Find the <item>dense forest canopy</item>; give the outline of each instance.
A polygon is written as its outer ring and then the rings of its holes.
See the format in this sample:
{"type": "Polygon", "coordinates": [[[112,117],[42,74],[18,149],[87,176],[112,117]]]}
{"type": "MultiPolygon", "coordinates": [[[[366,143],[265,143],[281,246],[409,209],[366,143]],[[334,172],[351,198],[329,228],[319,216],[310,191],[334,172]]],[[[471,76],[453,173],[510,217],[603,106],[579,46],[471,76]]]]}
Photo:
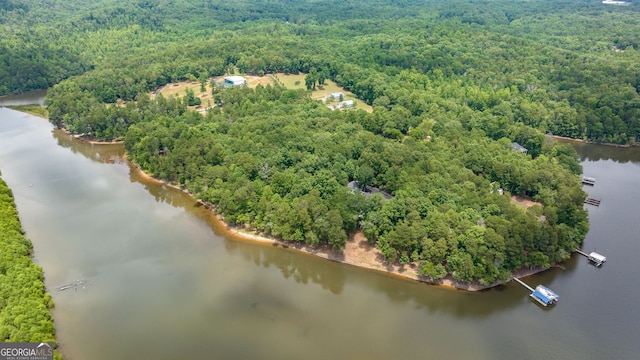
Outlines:
{"type": "Polygon", "coordinates": [[[307,1],[297,0],[227,1],[21,1],[3,1],[0,34],[11,41],[3,44],[0,93],[16,92],[54,84],[46,99],[51,121],[72,131],[108,140],[123,139],[131,159],[158,178],[179,184],[199,198],[216,205],[227,221],[282,239],[343,247],[348,235],[359,228],[392,261],[419,263],[422,274],[438,279],[449,273],[459,280],[488,283],[507,278],[512,270],[528,266],[548,266],[565,258],[584,239],[588,226],[579,179],[581,168],[571,147],[556,145],[545,133],[603,142],[636,143],[640,136],[640,76],[639,71],[640,19],[637,5],[611,6],[595,1],[307,1]],[[218,105],[204,115],[190,109],[189,97],[152,97],[148,94],[169,83],[186,80],[208,85],[210,78],[227,74],[305,74],[314,86],[330,79],[374,107],[372,111],[332,111],[302,90],[288,89],[276,83],[251,88],[213,89],[218,105]],[[369,196],[346,187],[352,181],[386,191],[393,197],[369,196]],[[525,209],[510,201],[509,194],[527,196],[539,204],[525,209]],[[512,141],[529,149],[526,155],[513,150],[512,141]],[[18,72],[25,80],[14,79],[18,72]]]}
{"type": "MultiPolygon", "coordinates": [[[[55,342],[53,320],[49,309],[54,306],[51,297],[45,290],[43,279],[42,269],[31,261],[32,244],[24,236],[13,199],[13,194],[4,181],[0,177],[0,342],[55,342]]],[[[59,354],[56,350],[55,359],[61,359],[59,354]]]]}
{"type": "Polygon", "coordinates": [[[594,141],[624,144],[637,142],[640,131],[640,80],[638,47],[640,43],[640,19],[635,1],[628,6],[605,5],[597,1],[381,1],[304,1],[300,0],[226,1],[152,1],[121,2],[113,0],[68,2],[48,0],[32,1],[5,0],[1,7],[0,95],[51,86],[64,78],[89,72],[81,90],[89,91],[99,102],[132,99],[140,92],[146,92],[172,81],[215,75],[237,65],[243,72],[259,74],[278,71],[305,72],[314,66],[328,73],[369,103],[378,98],[406,106],[405,98],[396,90],[405,90],[391,79],[405,69],[422,75],[431,83],[441,81],[450,89],[438,89],[437,96],[476,110],[501,105],[492,100],[499,92],[510,91],[505,100],[513,110],[502,115],[545,132],[594,141]],[[344,75],[336,70],[352,71],[344,75]]]}

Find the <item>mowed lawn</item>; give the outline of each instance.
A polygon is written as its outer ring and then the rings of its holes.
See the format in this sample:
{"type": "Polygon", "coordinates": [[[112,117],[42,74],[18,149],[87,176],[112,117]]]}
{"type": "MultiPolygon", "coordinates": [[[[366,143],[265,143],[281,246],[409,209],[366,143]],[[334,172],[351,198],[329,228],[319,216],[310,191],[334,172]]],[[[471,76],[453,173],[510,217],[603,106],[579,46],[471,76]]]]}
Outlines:
{"type": "Polygon", "coordinates": [[[205,90],[203,93],[201,90],[201,86],[199,82],[184,81],[177,83],[171,83],[166,85],[157,91],[156,93],[161,93],[166,98],[173,96],[174,98],[183,97],[186,95],[186,90],[190,89],[194,91],[195,97],[204,94],[211,94],[211,89],[208,83],[205,86],[205,90]]]}

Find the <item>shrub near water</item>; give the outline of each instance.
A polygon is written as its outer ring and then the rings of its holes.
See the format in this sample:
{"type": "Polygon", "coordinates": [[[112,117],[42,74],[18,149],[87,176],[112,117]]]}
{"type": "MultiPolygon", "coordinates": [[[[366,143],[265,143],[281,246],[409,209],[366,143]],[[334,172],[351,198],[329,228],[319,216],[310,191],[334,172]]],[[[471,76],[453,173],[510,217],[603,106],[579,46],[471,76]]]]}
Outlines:
{"type": "MultiPolygon", "coordinates": [[[[14,201],[12,193],[4,181],[0,178],[0,342],[55,342],[54,336],[55,332],[52,315],[48,310],[54,306],[50,295],[45,292],[42,269],[32,261],[30,254],[33,245],[23,234],[14,201]]],[[[61,359],[60,353],[55,352],[55,359],[61,359]]]]}

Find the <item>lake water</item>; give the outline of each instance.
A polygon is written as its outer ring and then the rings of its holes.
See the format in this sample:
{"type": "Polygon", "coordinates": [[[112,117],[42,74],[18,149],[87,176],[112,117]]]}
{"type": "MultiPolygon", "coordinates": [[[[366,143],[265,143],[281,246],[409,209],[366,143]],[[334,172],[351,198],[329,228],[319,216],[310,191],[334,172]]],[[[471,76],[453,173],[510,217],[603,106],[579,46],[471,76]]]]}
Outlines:
{"type": "Polygon", "coordinates": [[[42,266],[57,307],[53,311],[61,351],[69,359],[387,359],[417,358],[440,359],[637,359],[640,328],[640,278],[635,274],[640,252],[640,158],[638,150],[579,145],[586,176],[597,178],[596,185],[584,189],[602,201],[599,208],[589,207],[591,229],[584,244],[585,251],[597,250],[609,260],[599,269],[577,254],[560,268],[523,279],[531,285],[545,284],[562,296],[558,305],[546,309],[531,301],[524,287],[513,283],[487,291],[472,293],[437,287],[332,262],[281,248],[229,238],[211,214],[181,192],[139,179],[122,158],[122,147],[88,145],[53,131],[47,121],[5,108],[0,109],[0,171],[14,192],[23,226],[34,245],[35,261],[42,266]],[[80,279],[88,281],[86,290],[55,292],[56,287],[80,279]]]}
{"type": "Polygon", "coordinates": [[[4,96],[0,96],[0,106],[31,105],[37,104],[42,106],[44,103],[44,98],[46,94],[46,90],[35,90],[17,95],[4,96]]]}

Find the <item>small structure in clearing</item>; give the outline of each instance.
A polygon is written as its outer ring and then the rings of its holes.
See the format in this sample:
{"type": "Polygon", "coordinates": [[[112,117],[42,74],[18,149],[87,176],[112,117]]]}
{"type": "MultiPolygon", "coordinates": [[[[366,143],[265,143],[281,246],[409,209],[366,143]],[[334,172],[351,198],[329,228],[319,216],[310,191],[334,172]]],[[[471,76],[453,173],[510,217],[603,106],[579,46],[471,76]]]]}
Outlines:
{"type": "Polygon", "coordinates": [[[335,93],[331,93],[325,97],[325,102],[338,101],[343,101],[345,98],[345,94],[342,92],[333,92],[335,93]]]}
{"type": "Polygon", "coordinates": [[[393,198],[391,194],[383,190],[378,189],[378,188],[366,185],[362,188],[357,181],[350,181],[347,185],[353,194],[357,191],[361,193],[366,197],[371,196],[377,193],[381,194],[385,200],[389,200],[393,198]]]}
{"type": "Polygon", "coordinates": [[[355,104],[353,100],[346,100],[340,102],[336,105],[336,109],[350,109],[355,107],[355,104]]]}
{"type": "Polygon", "coordinates": [[[247,85],[247,81],[244,77],[240,76],[226,76],[223,83],[224,87],[236,87],[245,86],[247,85]]]}

